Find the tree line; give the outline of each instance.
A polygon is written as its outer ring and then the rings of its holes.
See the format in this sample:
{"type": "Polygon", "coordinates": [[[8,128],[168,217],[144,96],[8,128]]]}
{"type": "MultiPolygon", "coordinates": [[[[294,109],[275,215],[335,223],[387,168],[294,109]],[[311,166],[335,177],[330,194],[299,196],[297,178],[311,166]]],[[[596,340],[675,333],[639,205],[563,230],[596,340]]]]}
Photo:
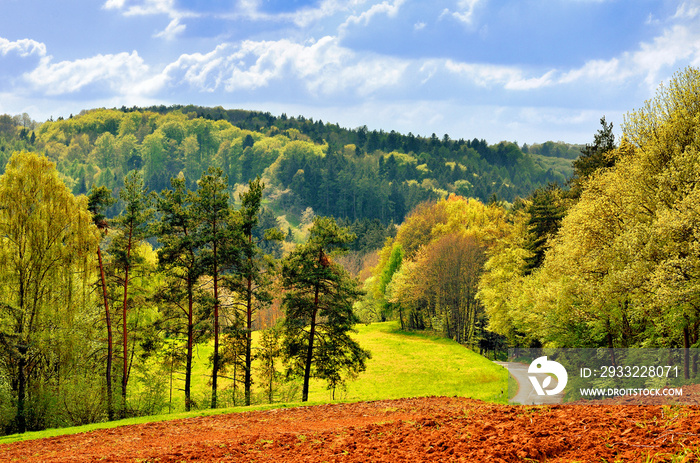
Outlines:
{"type": "MultiPolygon", "coordinates": [[[[593,144],[587,145],[582,156],[574,162],[575,174],[566,190],[552,187],[536,192],[528,203],[512,211],[512,227],[489,256],[480,286],[480,297],[484,304],[491,329],[518,345],[564,347],[648,347],[685,348],[698,347],[700,328],[698,289],[698,180],[698,115],[700,111],[700,70],[690,67],[679,72],[639,109],[628,114],[622,127],[622,137],[617,144],[610,124],[603,118],[593,144]]],[[[685,356],[685,379],[696,376],[698,359],[685,356]]]]}
{"type": "MultiPolygon", "coordinates": [[[[265,178],[266,196],[276,211],[298,218],[308,206],[320,215],[353,220],[380,220],[384,225],[401,223],[408,212],[424,200],[436,200],[452,193],[488,200],[493,196],[510,201],[550,182],[565,182],[565,170],[556,163],[548,163],[523,152],[516,143],[504,142],[490,146],[483,140],[452,140],[448,135],[425,137],[357,128],[352,130],[302,117],[275,117],[265,113],[190,106],[175,106],[113,110],[97,109],[66,119],[50,120],[41,124],[6,115],[0,117],[0,173],[13,151],[26,150],[43,153],[54,162],[74,194],[85,194],[94,183],[116,191],[122,187],[125,175],[132,170],[142,170],[147,187],[155,192],[170,187],[169,179],[183,173],[189,189],[209,167],[222,168],[232,191],[258,176],[265,178]]],[[[118,203],[107,215],[117,214],[118,203]]]]}
{"type": "Polygon", "coordinates": [[[290,248],[282,260],[267,251],[281,247],[285,234],[275,227],[262,230],[264,182],[259,178],[250,181],[234,203],[225,174],[218,168],[208,168],[190,190],[184,176],[172,177],[170,188],[152,193],[138,170],[128,172],[116,196],[105,186],[94,187],[85,195],[73,196],[49,158],[32,152],[17,152],[11,157],[0,180],[0,280],[0,430],[8,433],[157,412],[163,409],[166,372],[172,377],[176,363],[184,375],[184,408],[229,405],[232,399],[248,406],[254,399],[254,359],[259,359],[258,378],[269,402],[285,378],[301,380],[302,400],[308,399],[310,377],[326,380],[330,388],[342,387],[346,377],[362,371],[369,356],[348,334],[357,320],[351,306],[362,293],[358,283],[333,259],[356,238],[332,218],[315,217],[309,225],[306,239],[290,248]],[[210,362],[210,402],[205,404],[192,393],[194,347],[203,343],[213,346],[210,362]],[[284,323],[264,331],[258,350],[253,349],[252,332],[260,327],[259,312],[277,303],[285,314],[284,323]],[[118,216],[109,219],[105,212],[118,201],[123,204],[118,216]],[[224,374],[230,380],[226,398],[222,399],[219,379],[224,374]],[[284,360],[285,374],[279,368],[284,360]]]}
{"type": "MultiPolygon", "coordinates": [[[[483,352],[507,346],[546,347],[656,347],[685,348],[698,347],[700,340],[698,233],[698,130],[700,71],[691,67],[680,72],[639,110],[627,114],[618,143],[611,124],[604,117],[592,143],[581,147],[581,154],[573,163],[573,174],[564,185],[550,184],[534,190],[530,195],[508,204],[494,200],[488,203],[455,195],[435,202],[426,202],[413,210],[381,252],[371,277],[365,283],[367,293],[359,305],[359,315],[369,320],[397,318],[406,329],[432,329],[483,352]]],[[[699,359],[685,357],[684,378],[696,377],[699,359]]]]}

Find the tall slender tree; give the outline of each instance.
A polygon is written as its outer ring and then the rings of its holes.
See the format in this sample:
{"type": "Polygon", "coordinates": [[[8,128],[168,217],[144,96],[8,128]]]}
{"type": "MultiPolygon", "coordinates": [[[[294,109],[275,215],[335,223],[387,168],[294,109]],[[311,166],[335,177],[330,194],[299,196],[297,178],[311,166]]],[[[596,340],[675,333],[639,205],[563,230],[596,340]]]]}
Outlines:
{"type": "Polygon", "coordinates": [[[197,238],[198,244],[201,248],[202,264],[204,271],[212,278],[213,292],[213,330],[214,346],[211,382],[212,386],[211,408],[217,408],[218,375],[220,368],[220,356],[219,349],[221,296],[219,290],[224,272],[229,268],[236,265],[232,262],[236,255],[234,234],[236,230],[231,227],[231,210],[227,188],[228,181],[220,168],[209,168],[207,172],[203,174],[198,183],[198,188],[193,198],[194,210],[199,219],[199,226],[197,232],[197,238]]]}
{"type": "MultiPolygon", "coordinates": [[[[103,260],[100,243],[97,244],[96,250],[100,275],[100,284],[102,291],[102,297],[105,313],[105,323],[107,331],[107,353],[105,378],[106,384],[106,397],[108,418],[111,422],[114,418],[112,383],[113,339],[113,334],[109,302],[108,291],[103,260]]],[[[102,238],[108,233],[108,224],[105,214],[105,210],[116,202],[109,189],[103,186],[91,189],[88,198],[88,209],[92,214],[94,224],[101,233],[102,238]]]]}
{"type": "Polygon", "coordinates": [[[150,231],[149,226],[154,211],[152,205],[153,196],[147,193],[142,175],[137,171],[130,171],[125,178],[124,186],[119,193],[119,197],[124,203],[124,210],[114,221],[117,234],[111,243],[110,252],[114,257],[115,265],[123,272],[122,286],[123,290],[122,307],[122,335],[123,365],[121,386],[122,406],[126,406],[127,387],[129,374],[128,351],[128,295],[130,271],[135,263],[133,259],[132,252],[137,245],[149,236],[150,231]]]}
{"type": "Polygon", "coordinates": [[[193,193],[186,189],[185,177],[171,178],[172,189],[162,191],[157,201],[157,209],[161,216],[156,226],[155,231],[162,246],[158,251],[159,264],[168,274],[172,283],[164,293],[166,299],[184,313],[186,320],[187,349],[185,363],[185,409],[189,411],[192,403],[191,394],[192,363],[195,338],[195,290],[197,282],[203,271],[196,234],[199,221],[193,206],[193,193]]]}
{"type": "MultiPolygon", "coordinates": [[[[252,379],[252,343],[253,317],[257,305],[269,304],[273,300],[268,290],[270,281],[268,277],[275,265],[273,260],[264,256],[262,250],[254,232],[259,220],[264,185],[259,177],[249,182],[249,190],[240,195],[241,203],[240,215],[241,225],[244,240],[241,244],[242,256],[239,277],[233,280],[238,283],[238,287],[233,289],[243,296],[245,317],[245,377],[244,382],[245,404],[250,406],[252,379]]],[[[283,240],[283,234],[277,228],[272,228],[265,231],[264,241],[283,240]]]]}

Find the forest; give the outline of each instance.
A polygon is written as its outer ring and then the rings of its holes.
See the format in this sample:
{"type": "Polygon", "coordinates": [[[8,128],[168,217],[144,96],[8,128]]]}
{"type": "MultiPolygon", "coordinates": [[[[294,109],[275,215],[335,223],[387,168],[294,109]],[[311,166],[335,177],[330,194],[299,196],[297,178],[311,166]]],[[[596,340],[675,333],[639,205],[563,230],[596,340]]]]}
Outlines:
{"type": "Polygon", "coordinates": [[[302,118],[275,117],[258,113],[189,107],[86,111],[75,117],[38,124],[27,115],[0,116],[0,240],[0,279],[0,429],[4,434],[163,412],[168,382],[177,374],[184,376],[184,410],[308,398],[310,378],[322,379],[332,391],[363,370],[369,354],[349,336],[360,317],[354,306],[367,294],[354,274],[370,272],[379,248],[393,236],[409,211],[420,204],[459,193],[511,199],[535,183],[564,179],[564,174],[523,153],[514,142],[488,146],[485,142],[415,137],[360,129],[348,130],[302,118]],[[193,387],[194,350],[210,345],[208,395],[193,387]],[[262,333],[253,347],[253,332],[262,333]]]}
{"type": "MultiPolygon", "coordinates": [[[[28,115],[0,117],[0,280],[0,432],[7,433],[159,413],[165,405],[166,384],[174,369],[185,374],[185,389],[179,398],[186,410],[308,397],[310,378],[318,378],[334,391],[361,372],[371,355],[351,338],[354,324],[396,319],[403,330],[435,331],[489,357],[507,346],[586,347],[697,347],[700,324],[698,189],[700,94],[700,70],[687,67],[640,108],[627,114],[618,140],[604,116],[591,144],[579,146],[551,142],[529,146],[409,136],[360,129],[348,130],[320,121],[244,111],[194,107],[97,109],[66,119],[37,124],[28,115]],[[193,348],[210,345],[208,393],[196,395],[191,389],[193,348]]],[[[684,377],[697,376],[697,359],[686,359],[684,377]]]]}

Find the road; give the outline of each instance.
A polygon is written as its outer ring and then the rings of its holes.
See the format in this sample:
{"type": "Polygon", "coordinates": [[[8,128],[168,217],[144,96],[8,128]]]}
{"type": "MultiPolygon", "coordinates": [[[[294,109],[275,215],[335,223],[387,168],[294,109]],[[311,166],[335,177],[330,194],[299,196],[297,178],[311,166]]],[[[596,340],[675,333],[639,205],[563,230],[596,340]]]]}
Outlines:
{"type": "MultiPolygon", "coordinates": [[[[515,378],[519,386],[518,393],[508,402],[512,404],[521,404],[525,405],[538,404],[557,404],[562,403],[563,397],[563,393],[554,395],[538,396],[528,376],[535,376],[541,384],[544,378],[549,375],[543,374],[529,374],[528,369],[529,365],[515,362],[493,362],[502,366],[508,370],[511,375],[515,378]]],[[[556,378],[553,378],[552,386],[549,386],[550,390],[556,383],[556,378]]]]}

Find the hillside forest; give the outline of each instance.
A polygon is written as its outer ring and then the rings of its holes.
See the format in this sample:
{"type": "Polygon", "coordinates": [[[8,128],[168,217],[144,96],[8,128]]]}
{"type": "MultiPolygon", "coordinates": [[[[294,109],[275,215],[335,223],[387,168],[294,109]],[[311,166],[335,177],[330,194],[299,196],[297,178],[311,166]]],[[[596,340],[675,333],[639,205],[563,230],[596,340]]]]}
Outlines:
{"type": "MultiPolygon", "coordinates": [[[[700,323],[698,189],[700,134],[700,70],[688,67],[624,120],[619,141],[604,116],[591,144],[579,146],[550,142],[521,147],[516,143],[415,136],[340,127],[300,117],[192,106],[91,110],[70,118],[37,124],[28,116],[0,116],[0,346],[0,432],[9,433],[163,412],[168,381],[176,370],[186,377],[180,400],[185,409],[307,399],[310,379],[318,378],[334,391],[362,372],[371,355],[351,337],[355,323],[396,319],[403,329],[439,332],[486,356],[506,346],[627,347],[697,347],[700,323]],[[204,345],[211,347],[207,396],[191,391],[193,348],[204,345]]],[[[686,360],[685,378],[697,374],[697,359],[686,360]]]]}

